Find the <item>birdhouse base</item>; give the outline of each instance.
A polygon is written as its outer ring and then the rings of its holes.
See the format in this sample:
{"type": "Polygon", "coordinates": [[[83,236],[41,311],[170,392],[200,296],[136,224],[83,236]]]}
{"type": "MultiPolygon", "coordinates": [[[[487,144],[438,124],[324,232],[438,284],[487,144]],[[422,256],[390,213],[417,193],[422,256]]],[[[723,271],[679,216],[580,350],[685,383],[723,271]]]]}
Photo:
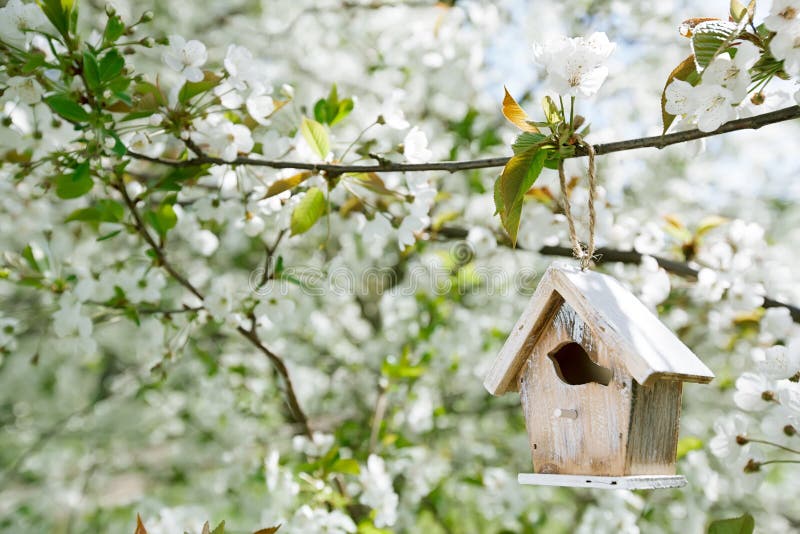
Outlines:
{"type": "Polygon", "coordinates": [[[535,485],[592,488],[607,489],[624,489],[628,490],[641,489],[662,489],[684,487],[687,483],[686,477],[675,475],[655,475],[611,476],[579,475],[553,474],[522,473],[518,474],[518,482],[523,485],[535,485]]]}

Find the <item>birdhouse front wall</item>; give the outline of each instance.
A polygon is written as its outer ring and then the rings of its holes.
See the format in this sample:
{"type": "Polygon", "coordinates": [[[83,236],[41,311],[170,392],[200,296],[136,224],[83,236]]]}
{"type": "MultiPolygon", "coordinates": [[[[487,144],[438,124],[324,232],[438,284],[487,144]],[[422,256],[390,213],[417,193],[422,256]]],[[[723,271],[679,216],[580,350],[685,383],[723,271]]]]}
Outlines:
{"type": "Polygon", "coordinates": [[[616,476],[627,474],[628,452],[627,447],[633,402],[634,381],[613,352],[567,303],[561,302],[533,348],[517,379],[531,447],[534,471],[540,473],[585,474],[616,476]]]}

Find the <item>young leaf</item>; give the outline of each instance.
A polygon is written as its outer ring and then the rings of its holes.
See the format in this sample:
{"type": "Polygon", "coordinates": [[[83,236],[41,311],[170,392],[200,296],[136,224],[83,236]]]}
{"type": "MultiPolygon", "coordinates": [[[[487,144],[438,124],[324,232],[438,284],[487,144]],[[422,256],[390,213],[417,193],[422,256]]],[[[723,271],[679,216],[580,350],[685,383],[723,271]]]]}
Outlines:
{"type": "Polygon", "coordinates": [[[223,521],[212,530],[210,534],[224,534],[225,532],[225,521],[223,521]]]}
{"type": "Polygon", "coordinates": [[[197,95],[207,92],[216,87],[221,78],[210,71],[204,71],[204,79],[198,82],[185,82],[180,91],[178,97],[179,102],[182,104],[186,103],[197,95]]]}
{"type": "Polygon", "coordinates": [[[739,517],[714,521],[710,523],[708,530],[708,534],[753,534],[755,526],[754,518],[748,513],[746,513],[739,517]]]}
{"type": "Polygon", "coordinates": [[[324,127],[319,122],[303,117],[300,129],[303,136],[308,144],[320,158],[325,159],[330,151],[330,142],[328,134],[324,127]]]}
{"type": "Polygon", "coordinates": [[[743,4],[738,0],[730,0],[730,13],[731,17],[735,22],[739,22],[746,17],[751,21],[754,15],[756,0],[751,0],[747,6],[743,4]]]}
{"type": "Polygon", "coordinates": [[[163,239],[171,228],[172,229],[177,223],[177,216],[173,208],[174,198],[174,193],[166,198],[161,203],[156,209],[148,211],[144,215],[146,222],[151,225],[163,239]]]}
{"type": "Polygon", "coordinates": [[[663,129],[662,134],[666,132],[676,117],[666,111],[666,88],[675,80],[685,81],[695,86],[700,81],[700,76],[697,70],[694,55],[690,55],[679,64],[669,75],[663,90],[661,98],[662,119],[663,129]]]}
{"type": "Polygon", "coordinates": [[[92,52],[87,50],[83,54],[83,70],[89,90],[90,89],[95,91],[100,84],[99,68],[95,56],[92,52]]]}
{"type": "Polygon", "coordinates": [[[48,19],[65,40],[69,40],[70,16],[73,5],[73,1],[69,0],[39,0],[37,2],[48,19]]]}
{"type": "Polygon", "coordinates": [[[285,191],[293,188],[300,184],[307,179],[312,176],[312,173],[308,171],[304,171],[286,178],[277,180],[270,185],[264,197],[265,198],[269,198],[285,191]]]}
{"type": "Polygon", "coordinates": [[[124,214],[124,209],[122,204],[110,199],[98,199],[92,206],[74,211],[65,219],[65,222],[77,221],[92,222],[109,222],[114,223],[122,221],[124,214]]]}
{"type": "Polygon", "coordinates": [[[558,108],[553,100],[550,96],[546,96],[542,102],[542,106],[546,119],[549,124],[556,124],[560,122],[563,122],[563,118],[558,108]]]}
{"type": "Polygon", "coordinates": [[[108,19],[104,33],[103,41],[107,44],[115,43],[125,32],[125,26],[121,18],[117,15],[111,15],[108,19]]]}
{"type": "Polygon", "coordinates": [[[701,22],[694,27],[692,33],[692,46],[698,71],[708,66],[714,57],[728,48],[738,32],[739,28],[737,24],[730,22],[717,20],[701,22]]]}
{"type": "Polygon", "coordinates": [[[506,87],[504,87],[505,93],[502,106],[502,113],[509,122],[516,126],[524,132],[539,133],[538,128],[528,122],[529,120],[526,113],[509,93],[506,87]]]}
{"type": "Polygon", "coordinates": [[[80,123],[88,121],[90,117],[89,113],[68,95],[61,93],[46,98],[45,101],[55,113],[68,120],[75,123],[80,123]]]}
{"type": "Polygon", "coordinates": [[[324,193],[318,188],[313,187],[308,190],[303,198],[292,213],[290,223],[291,235],[296,235],[304,233],[311,229],[323,214],[326,208],[326,201],[324,193]]]}
{"type": "Polygon", "coordinates": [[[513,154],[518,154],[526,151],[541,143],[547,139],[545,135],[538,133],[530,133],[527,132],[520,134],[512,145],[513,154]]]}
{"type": "Polygon", "coordinates": [[[330,472],[347,474],[356,475],[360,473],[360,468],[358,463],[355,459],[351,459],[339,458],[333,465],[330,472]]]}
{"type": "Polygon", "coordinates": [[[72,173],[58,176],[55,180],[56,194],[59,198],[66,199],[70,199],[77,198],[89,192],[93,186],[93,181],[90,174],[89,162],[85,161],[77,166],[72,173]]]}
{"type": "Polygon", "coordinates": [[[280,523],[279,525],[270,527],[267,527],[259,530],[253,533],[254,534],[276,534],[282,525],[280,523]]]}
{"type": "Polygon", "coordinates": [[[117,77],[122,71],[125,65],[124,57],[114,48],[112,48],[104,55],[99,64],[99,77],[102,82],[108,82],[117,77]]]}

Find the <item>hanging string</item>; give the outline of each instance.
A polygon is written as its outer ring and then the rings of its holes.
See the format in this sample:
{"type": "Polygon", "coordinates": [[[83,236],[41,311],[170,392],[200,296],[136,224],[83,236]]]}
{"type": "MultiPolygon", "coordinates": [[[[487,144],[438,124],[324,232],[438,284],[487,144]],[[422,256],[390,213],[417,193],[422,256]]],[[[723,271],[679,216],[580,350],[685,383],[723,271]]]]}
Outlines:
{"type": "Polygon", "coordinates": [[[558,169],[561,193],[561,202],[568,224],[570,240],[575,258],[579,260],[582,270],[588,269],[594,256],[595,248],[595,235],[596,215],[595,202],[597,185],[595,159],[595,150],[592,144],[586,143],[581,138],[578,145],[585,148],[588,154],[589,164],[588,174],[589,180],[588,210],[589,214],[588,229],[589,233],[588,244],[585,249],[578,238],[575,226],[575,221],[572,215],[567,190],[566,175],[564,169],[564,160],[559,160],[558,169]]]}

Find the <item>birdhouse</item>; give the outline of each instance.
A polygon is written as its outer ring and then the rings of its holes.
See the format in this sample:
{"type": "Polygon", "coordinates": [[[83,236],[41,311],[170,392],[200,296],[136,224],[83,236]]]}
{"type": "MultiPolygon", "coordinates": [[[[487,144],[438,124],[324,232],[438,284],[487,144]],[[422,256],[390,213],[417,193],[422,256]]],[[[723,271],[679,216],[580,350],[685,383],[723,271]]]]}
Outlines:
{"type": "Polygon", "coordinates": [[[519,483],[526,484],[632,489],[649,489],[684,486],[687,480],[675,474],[675,465],[683,382],[709,383],[715,376],[648,308],[611,276],[554,263],[544,274],[522,317],[517,322],[485,379],[485,388],[495,396],[519,390],[531,449],[534,474],[519,474],[519,483]]]}

